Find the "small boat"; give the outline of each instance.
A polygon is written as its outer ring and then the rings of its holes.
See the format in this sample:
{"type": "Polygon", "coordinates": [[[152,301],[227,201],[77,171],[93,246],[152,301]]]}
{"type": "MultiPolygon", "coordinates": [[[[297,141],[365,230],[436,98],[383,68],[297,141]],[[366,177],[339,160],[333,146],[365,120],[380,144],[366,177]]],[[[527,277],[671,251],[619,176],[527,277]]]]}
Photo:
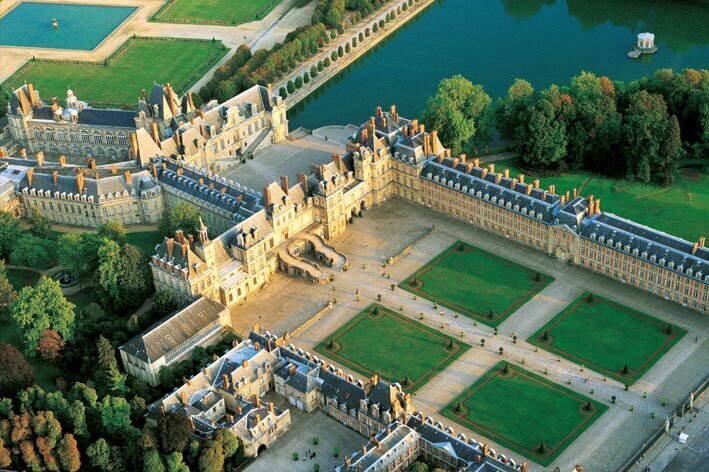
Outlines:
{"type": "Polygon", "coordinates": [[[628,58],[635,59],[636,59],[641,56],[642,52],[641,51],[637,49],[633,49],[627,53],[628,58]]]}

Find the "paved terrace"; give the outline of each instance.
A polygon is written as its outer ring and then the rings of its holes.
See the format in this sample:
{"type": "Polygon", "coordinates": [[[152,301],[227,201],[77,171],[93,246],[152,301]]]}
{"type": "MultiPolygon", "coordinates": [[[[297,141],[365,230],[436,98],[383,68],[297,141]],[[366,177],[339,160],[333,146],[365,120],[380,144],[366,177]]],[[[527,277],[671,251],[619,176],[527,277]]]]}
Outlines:
{"type": "MultiPolygon", "coordinates": [[[[426,313],[423,323],[471,344],[473,348],[415,393],[413,405],[447,425],[452,423],[436,413],[501,359],[497,348],[504,347],[504,358],[538,374],[548,368],[550,379],[585,395],[594,390],[593,397],[609,405],[610,409],[556,460],[550,469],[569,470],[578,462],[590,470],[612,470],[618,467],[664,419],[700,379],[709,372],[709,319],[656,297],[549,257],[542,253],[420,207],[398,200],[392,200],[356,219],[344,236],[331,243],[350,258],[350,270],[336,274],[334,284],[315,286],[281,276],[275,277],[269,287],[232,311],[235,324],[245,330],[257,322],[278,334],[291,332],[330,299],[338,299],[334,308],[293,337],[292,343],[309,350],[375,300],[381,294],[383,304],[396,310],[403,305],[401,313],[418,321],[420,311],[426,313]],[[579,365],[557,357],[522,341],[582,293],[589,290],[687,329],[689,333],[627,392],[620,383],[588,370],[581,372],[579,365]],[[430,302],[398,288],[390,289],[455,241],[460,239],[552,276],[557,279],[519,309],[499,326],[499,336],[493,336],[492,329],[444,308],[434,309],[430,302]],[[413,247],[412,252],[393,266],[382,268],[382,262],[429,232],[433,224],[437,229],[413,247]],[[670,404],[664,408],[660,402],[665,396],[670,404]],[[611,395],[617,396],[617,404],[610,404],[611,395]],[[480,338],[486,338],[485,348],[480,347],[480,338]],[[511,339],[513,332],[519,339],[515,345],[511,339]],[[643,392],[648,392],[647,400],[642,398],[643,392]],[[359,287],[359,301],[354,293],[359,287]],[[386,270],[391,278],[381,275],[386,270]]],[[[455,429],[480,440],[481,435],[453,424],[455,429]]],[[[484,439],[499,451],[510,452],[493,441],[484,439]]],[[[527,460],[512,452],[515,461],[527,460]]],[[[535,464],[532,470],[544,468],[535,464]]]]}

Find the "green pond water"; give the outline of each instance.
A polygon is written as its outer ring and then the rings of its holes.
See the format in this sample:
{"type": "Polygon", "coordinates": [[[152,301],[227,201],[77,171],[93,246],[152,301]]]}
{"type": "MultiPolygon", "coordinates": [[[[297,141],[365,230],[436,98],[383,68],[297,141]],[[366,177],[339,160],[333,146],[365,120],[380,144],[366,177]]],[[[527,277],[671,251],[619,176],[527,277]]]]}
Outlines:
{"type": "Polygon", "coordinates": [[[571,77],[585,70],[617,80],[629,81],[652,73],[657,69],[709,68],[709,4],[696,0],[677,1],[663,0],[439,0],[289,111],[291,130],[300,126],[311,129],[330,124],[358,124],[365,121],[378,104],[386,108],[395,103],[401,115],[413,117],[419,114],[440,80],[455,74],[461,74],[484,87],[493,98],[503,95],[516,77],[525,78],[539,89],[553,83],[566,84],[571,77]],[[635,45],[637,32],[654,32],[658,52],[635,61],[625,55],[635,45]]]}

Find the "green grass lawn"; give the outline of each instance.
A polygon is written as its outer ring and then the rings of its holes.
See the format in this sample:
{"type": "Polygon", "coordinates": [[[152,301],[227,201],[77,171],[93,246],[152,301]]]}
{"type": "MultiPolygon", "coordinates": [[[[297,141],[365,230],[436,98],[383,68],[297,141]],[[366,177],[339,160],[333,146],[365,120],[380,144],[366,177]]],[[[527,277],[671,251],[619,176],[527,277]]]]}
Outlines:
{"type": "Polygon", "coordinates": [[[446,417],[501,444],[506,447],[544,466],[548,465],[606,410],[607,406],[586,397],[513,365],[500,362],[440,412],[446,417]],[[541,444],[545,445],[545,453],[539,450],[541,444]],[[506,365],[509,372],[503,372],[506,365]]]}
{"type": "Polygon", "coordinates": [[[22,269],[18,269],[8,268],[7,273],[8,279],[13,286],[16,292],[17,291],[21,290],[23,287],[33,285],[39,280],[40,274],[37,272],[22,269]]]}
{"type": "Polygon", "coordinates": [[[131,39],[124,45],[126,49],[106,65],[99,63],[63,63],[39,60],[31,61],[2,85],[2,89],[8,91],[21,85],[25,82],[31,82],[45,100],[57,95],[60,99],[66,96],[67,87],[71,86],[75,94],[81,99],[97,106],[117,106],[131,109],[135,108],[141,89],[145,88],[149,93],[154,81],[158,83],[170,82],[177,93],[182,93],[198,80],[226,53],[220,42],[180,39],[174,40],[146,39],[131,39]]]}
{"type": "Polygon", "coordinates": [[[686,334],[685,330],[675,326],[667,334],[668,324],[645,314],[595,295],[590,303],[587,293],[570,305],[533,335],[528,341],[544,349],[581,364],[591,369],[627,384],[633,384],[674,345],[686,334]],[[629,371],[623,373],[626,364],[629,371]],[[546,331],[548,340],[543,340],[546,331]]]}
{"type": "MultiPolygon", "coordinates": [[[[706,233],[706,222],[709,218],[709,176],[697,172],[685,171],[677,172],[674,185],[666,188],[655,182],[650,183],[632,182],[605,177],[585,171],[574,171],[555,177],[540,178],[540,186],[547,189],[550,184],[556,184],[556,194],[561,194],[568,190],[573,193],[573,188],[577,188],[580,194],[586,196],[591,194],[601,199],[602,210],[606,211],[693,242],[706,233]]],[[[510,168],[510,176],[514,177],[522,172],[517,166],[517,159],[510,159],[495,162],[495,169],[498,173],[506,168],[510,168]]],[[[535,176],[525,174],[525,182],[532,183],[535,176]]]]}
{"type": "Polygon", "coordinates": [[[400,284],[400,287],[468,316],[492,326],[498,325],[525,302],[554,280],[552,277],[540,273],[537,280],[537,272],[503,258],[462,242],[456,242],[400,284]]]}
{"type": "Polygon", "coordinates": [[[470,346],[378,305],[374,304],[369,307],[320,343],[315,350],[331,359],[367,376],[375,374],[386,380],[400,382],[407,391],[415,391],[467,350],[470,346]],[[408,385],[403,381],[408,377],[408,385]],[[373,314],[376,307],[378,314],[373,314]]]}
{"type": "MultiPolygon", "coordinates": [[[[59,369],[54,365],[44,360],[38,356],[33,357],[26,357],[29,364],[33,367],[36,378],[36,383],[46,390],[53,391],[57,389],[55,380],[61,373],[59,369]]],[[[3,342],[14,345],[18,350],[23,351],[24,347],[22,337],[17,325],[13,320],[5,322],[0,322],[0,342],[3,342]]]]}
{"type": "Polygon", "coordinates": [[[165,6],[156,15],[156,21],[187,23],[204,23],[237,25],[243,23],[263,19],[281,0],[168,0],[165,6]]]}
{"type": "Polygon", "coordinates": [[[135,246],[141,249],[142,252],[148,257],[152,256],[155,252],[155,246],[163,241],[163,236],[161,232],[157,231],[147,231],[143,232],[137,232],[127,233],[125,239],[127,243],[135,246]]]}

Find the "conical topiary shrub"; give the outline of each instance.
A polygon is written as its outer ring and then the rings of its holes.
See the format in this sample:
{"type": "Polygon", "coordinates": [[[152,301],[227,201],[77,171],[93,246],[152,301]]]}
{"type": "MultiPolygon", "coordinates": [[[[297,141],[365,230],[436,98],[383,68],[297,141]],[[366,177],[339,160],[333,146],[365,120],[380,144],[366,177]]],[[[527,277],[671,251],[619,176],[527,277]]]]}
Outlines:
{"type": "Polygon", "coordinates": [[[590,303],[594,303],[595,301],[595,299],[592,293],[589,293],[588,297],[587,298],[587,302],[590,303]]]}
{"type": "Polygon", "coordinates": [[[537,272],[534,279],[537,283],[538,282],[542,280],[541,274],[538,272],[537,272]]]}
{"type": "Polygon", "coordinates": [[[665,333],[668,335],[672,335],[673,333],[673,328],[671,324],[668,324],[667,328],[665,329],[665,333]]]}
{"type": "Polygon", "coordinates": [[[588,412],[592,411],[593,407],[590,401],[586,401],[588,402],[583,406],[584,411],[588,412]]]}
{"type": "Polygon", "coordinates": [[[543,332],[542,341],[546,342],[550,340],[549,334],[547,329],[543,332]]]}
{"type": "Polygon", "coordinates": [[[327,348],[329,349],[333,349],[334,345],[335,344],[334,339],[331,338],[328,342],[327,344],[327,348]]]}
{"type": "Polygon", "coordinates": [[[507,375],[510,373],[509,366],[506,362],[502,370],[502,374],[507,375]]]}
{"type": "Polygon", "coordinates": [[[375,306],[373,310],[373,314],[376,316],[380,315],[380,311],[378,306],[375,306]]]}
{"type": "Polygon", "coordinates": [[[461,402],[459,400],[456,405],[454,409],[455,412],[458,413],[462,413],[463,411],[463,406],[461,402]]]}
{"type": "Polygon", "coordinates": [[[409,386],[411,385],[411,381],[409,377],[410,376],[406,376],[403,381],[403,385],[405,386],[409,386]]]}
{"type": "Polygon", "coordinates": [[[447,343],[447,349],[452,349],[456,346],[455,345],[453,341],[454,340],[449,340],[447,343]]]}
{"type": "Polygon", "coordinates": [[[487,314],[488,315],[486,315],[488,319],[493,319],[495,315],[493,311],[494,310],[490,310],[487,314]]]}
{"type": "Polygon", "coordinates": [[[542,442],[535,451],[537,453],[542,456],[547,454],[549,451],[548,447],[542,442]]]}
{"type": "Polygon", "coordinates": [[[458,251],[460,252],[464,252],[465,250],[465,246],[462,242],[458,247],[458,251]]]}
{"type": "Polygon", "coordinates": [[[629,365],[625,365],[623,369],[622,370],[622,375],[626,375],[626,376],[630,374],[630,370],[628,366],[629,365]]]}

